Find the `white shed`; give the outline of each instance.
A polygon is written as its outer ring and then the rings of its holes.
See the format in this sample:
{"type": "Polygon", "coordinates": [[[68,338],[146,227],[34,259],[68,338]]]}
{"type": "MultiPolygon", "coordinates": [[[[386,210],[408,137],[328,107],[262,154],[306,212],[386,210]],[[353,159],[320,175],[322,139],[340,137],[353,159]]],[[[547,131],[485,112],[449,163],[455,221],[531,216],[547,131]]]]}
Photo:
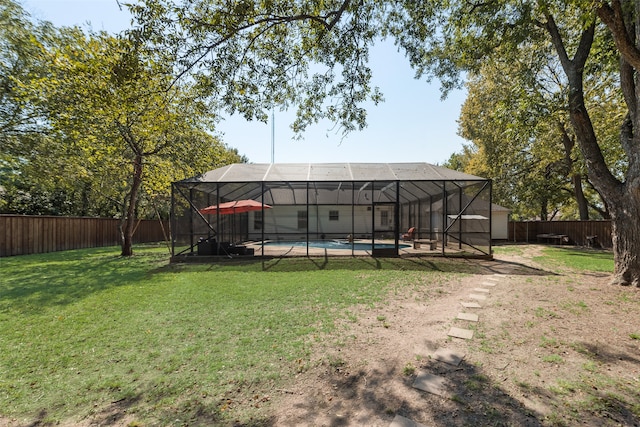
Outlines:
{"type": "Polygon", "coordinates": [[[491,221],[491,240],[508,240],[508,222],[509,218],[510,210],[502,206],[492,203],[491,208],[491,214],[492,212],[491,221]]]}

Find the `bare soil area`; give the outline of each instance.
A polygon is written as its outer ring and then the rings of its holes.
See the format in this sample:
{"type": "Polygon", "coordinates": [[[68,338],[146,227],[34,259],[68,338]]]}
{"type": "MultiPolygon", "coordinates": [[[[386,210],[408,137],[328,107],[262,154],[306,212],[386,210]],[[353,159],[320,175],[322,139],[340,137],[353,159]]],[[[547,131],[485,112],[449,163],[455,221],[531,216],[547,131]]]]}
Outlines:
{"type": "Polygon", "coordinates": [[[523,426],[556,425],[640,426],[640,290],[609,285],[610,275],[571,271],[549,271],[532,261],[540,247],[527,245],[520,254],[496,256],[495,261],[479,261],[485,274],[475,274],[427,288],[419,294],[392,294],[381,306],[359,308],[356,322],[345,322],[341,332],[316,352],[313,368],[298,375],[294,383],[274,400],[274,424],[285,426],[389,426],[397,415],[428,426],[506,425],[523,426]],[[445,398],[412,388],[416,376],[425,372],[444,377],[448,393],[445,398]],[[490,277],[495,278],[496,286],[490,287],[481,308],[465,309],[461,304],[490,277]],[[457,367],[434,360],[432,355],[440,347],[464,354],[464,359],[457,367]],[[469,340],[448,337],[451,326],[474,330],[474,337],[469,340]],[[479,315],[478,323],[455,319],[459,312],[473,312],[479,315]]]}

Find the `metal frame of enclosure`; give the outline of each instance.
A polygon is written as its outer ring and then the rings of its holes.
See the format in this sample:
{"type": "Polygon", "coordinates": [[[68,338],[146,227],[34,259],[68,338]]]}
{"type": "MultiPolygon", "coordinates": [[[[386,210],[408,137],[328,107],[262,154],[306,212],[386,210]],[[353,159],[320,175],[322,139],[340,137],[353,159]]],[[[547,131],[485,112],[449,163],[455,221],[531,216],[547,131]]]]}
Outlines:
{"type": "Polygon", "coordinates": [[[231,256],[240,255],[351,255],[394,256],[413,253],[430,253],[451,256],[491,256],[491,181],[464,173],[424,163],[331,163],[327,164],[233,164],[172,184],[172,253],[175,260],[201,255],[231,256]],[[233,215],[202,215],[200,209],[230,201],[252,199],[270,207],[233,215]],[[403,234],[413,227],[416,231],[409,242],[403,241],[403,234]],[[210,251],[202,250],[206,241],[210,251]],[[252,248],[242,252],[235,248],[252,248]],[[319,253],[315,244],[319,242],[321,248],[319,253]]]}

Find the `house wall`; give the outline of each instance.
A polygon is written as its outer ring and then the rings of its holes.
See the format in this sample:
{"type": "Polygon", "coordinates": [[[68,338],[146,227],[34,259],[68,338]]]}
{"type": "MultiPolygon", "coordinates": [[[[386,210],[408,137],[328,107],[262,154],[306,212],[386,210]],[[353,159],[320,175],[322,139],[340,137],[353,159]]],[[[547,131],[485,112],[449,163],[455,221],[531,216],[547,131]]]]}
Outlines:
{"type": "MultiPolygon", "coordinates": [[[[312,238],[321,239],[323,234],[326,238],[339,238],[343,239],[352,233],[354,238],[370,238],[372,231],[372,206],[354,206],[346,205],[310,205],[308,215],[308,232],[312,238]],[[337,217],[330,214],[337,211],[337,217]]],[[[294,240],[305,239],[307,235],[307,229],[304,225],[304,218],[307,218],[306,206],[302,205],[295,206],[276,206],[264,211],[264,240],[294,240]],[[300,222],[298,212],[302,212],[300,222]]],[[[376,231],[386,230],[392,233],[395,221],[393,206],[375,206],[376,231]]],[[[263,231],[256,223],[256,218],[260,218],[260,212],[252,212],[248,219],[248,236],[250,240],[261,240],[263,231]]]]}
{"type": "MultiPolygon", "coordinates": [[[[509,238],[508,219],[509,212],[500,210],[499,212],[495,210],[491,212],[491,240],[505,240],[509,238]]],[[[431,222],[433,225],[435,232],[436,228],[440,234],[443,230],[442,212],[435,211],[431,213],[431,222]]],[[[450,230],[450,232],[456,232],[460,230],[454,225],[450,230]]],[[[487,212],[480,211],[478,214],[487,216],[487,212]]],[[[466,231],[480,231],[471,228],[467,228],[466,231]]],[[[441,234],[438,238],[441,239],[441,234]]]]}
{"type": "MultiPolygon", "coordinates": [[[[352,233],[355,238],[370,238],[372,230],[371,224],[372,218],[371,206],[354,205],[353,216],[354,224],[352,228],[352,207],[348,205],[310,205],[308,216],[308,230],[310,237],[320,239],[324,233],[326,238],[345,238],[352,233]],[[338,216],[337,220],[330,219],[330,211],[338,211],[338,216]]],[[[265,240],[297,240],[306,238],[307,232],[306,228],[298,228],[298,211],[306,212],[306,205],[296,206],[276,206],[264,211],[264,232],[265,240]]],[[[491,240],[503,240],[508,239],[508,211],[492,211],[491,240]]],[[[430,231],[441,233],[443,231],[442,212],[432,211],[430,220],[428,214],[422,218],[421,230],[419,234],[419,238],[437,238],[430,231]]],[[[394,217],[394,211],[393,206],[375,206],[376,212],[375,218],[377,231],[386,230],[393,233],[394,217]],[[382,223],[384,217],[387,221],[386,225],[382,223]],[[380,212],[387,211],[386,217],[380,212]]],[[[255,226],[256,213],[251,211],[248,216],[248,240],[261,240],[263,231],[255,226]]],[[[466,232],[479,231],[469,223],[465,228],[466,232]]],[[[459,229],[455,226],[450,231],[455,233],[459,229]]],[[[400,232],[407,232],[403,227],[400,232]]],[[[485,215],[488,213],[478,212],[485,215]]]]}

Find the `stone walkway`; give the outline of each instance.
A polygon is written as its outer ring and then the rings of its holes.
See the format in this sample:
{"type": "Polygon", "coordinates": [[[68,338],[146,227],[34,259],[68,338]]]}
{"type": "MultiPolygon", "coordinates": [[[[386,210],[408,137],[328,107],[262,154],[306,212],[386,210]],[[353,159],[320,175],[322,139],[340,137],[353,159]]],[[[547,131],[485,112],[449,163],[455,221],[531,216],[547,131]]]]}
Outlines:
{"type": "MultiPolygon", "coordinates": [[[[490,298],[491,289],[501,283],[506,274],[495,274],[490,276],[469,294],[467,301],[460,301],[464,309],[474,310],[474,312],[464,311],[457,314],[455,321],[467,322],[461,326],[467,327],[451,327],[448,333],[449,337],[467,340],[473,339],[474,331],[468,327],[480,321],[481,306],[490,298]]],[[[453,395],[446,377],[425,371],[419,371],[413,384],[416,389],[442,397],[451,399],[453,395]]],[[[430,356],[435,360],[449,365],[458,366],[465,357],[464,353],[444,348],[439,348],[430,356]]],[[[401,416],[396,415],[389,427],[427,427],[422,424],[401,416]]]]}

